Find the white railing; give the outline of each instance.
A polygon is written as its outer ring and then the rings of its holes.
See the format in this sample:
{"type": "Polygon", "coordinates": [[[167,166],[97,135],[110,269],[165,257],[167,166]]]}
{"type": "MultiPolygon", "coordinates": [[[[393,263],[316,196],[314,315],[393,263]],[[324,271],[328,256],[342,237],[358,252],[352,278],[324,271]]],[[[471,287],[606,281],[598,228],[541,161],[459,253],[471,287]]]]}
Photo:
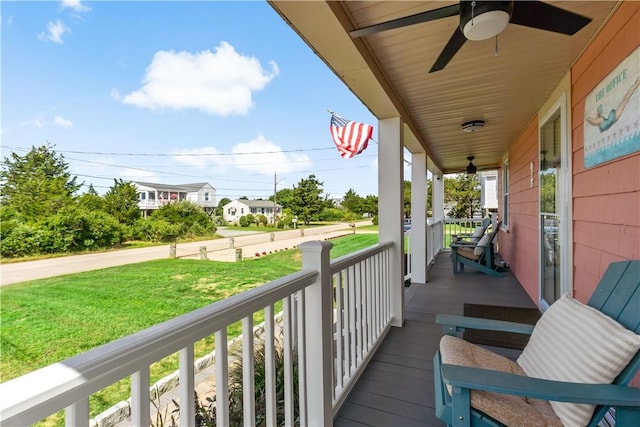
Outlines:
{"type": "MultiPolygon", "coordinates": [[[[444,226],[442,221],[440,221],[433,223],[431,218],[428,218],[426,229],[426,265],[428,266],[432,264],[435,260],[436,255],[442,250],[443,246],[444,236],[443,237],[444,226]]],[[[413,254],[412,245],[412,239],[416,238],[414,231],[410,229],[404,232],[405,243],[407,247],[406,254],[406,269],[404,277],[405,281],[411,280],[412,272],[412,258],[413,254]]]]}
{"type": "MultiPolygon", "coordinates": [[[[88,426],[90,422],[89,397],[94,393],[124,378],[131,377],[131,424],[139,426],[150,425],[150,365],[174,353],[179,352],[179,422],[181,426],[192,426],[195,420],[194,373],[194,343],[214,334],[216,343],[227,343],[227,326],[242,320],[243,413],[245,425],[255,425],[254,343],[253,324],[254,314],[263,312],[266,371],[266,425],[276,425],[276,406],[284,404],[285,426],[295,425],[294,393],[299,393],[299,425],[330,425],[335,414],[389,328],[391,316],[390,302],[391,292],[402,292],[402,286],[389,274],[391,243],[383,244],[329,262],[330,242],[302,243],[303,269],[298,272],[107,344],[77,356],[0,384],[0,425],[30,425],[64,409],[66,426],[88,426]],[[274,356],[276,342],[282,342],[284,355],[284,403],[278,402],[276,396],[274,356]],[[275,305],[281,301],[283,308],[282,331],[275,331],[275,305]],[[298,381],[294,381],[294,357],[297,353],[298,381]]],[[[229,360],[227,346],[217,346],[215,354],[216,382],[215,386],[217,426],[229,425],[229,360]]]]}
{"type": "Polygon", "coordinates": [[[476,227],[482,224],[485,219],[481,218],[459,218],[455,219],[445,219],[444,231],[442,237],[443,248],[449,248],[451,236],[472,233],[476,227]]]}
{"type": "Polygon", "coordinates": [[[444,238],[443,234],[444,230],[444,223],[441,221],[437,221],[427,226],[427,265],[430,265],[435,262],[435,258],[439,252],[443,249],[443,244],[444,238]]]}

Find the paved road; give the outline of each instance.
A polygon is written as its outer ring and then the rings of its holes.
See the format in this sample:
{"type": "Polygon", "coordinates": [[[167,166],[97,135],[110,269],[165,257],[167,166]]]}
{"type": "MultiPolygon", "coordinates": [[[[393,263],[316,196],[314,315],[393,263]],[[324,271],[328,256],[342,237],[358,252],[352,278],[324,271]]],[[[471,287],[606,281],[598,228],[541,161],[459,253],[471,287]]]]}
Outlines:
{"type": "MultiPolygon", "coordinates": [[[[110,267],[165,258],[169,258],[169,245],[159,246],[62,257],[42,260],[8,264],[1,265],[0,287],[26,281],[76,273],[110,267]]],[[[294,247],[304,241],[330,238],[348,234],[353,231],[347,224],[334,225],[304,229],[304,236],[300,229],[277,232],[273,233],[251,233],[213,240],[189,243],[178,244],[176,252],[178,258],[199,258],[200,247],[206,246],[208,259],[223,261],[235,261],[236,248],[242,248],[242,256],[246,258],[254,256],[256,252],[270,251],[294,247]]],[[[358,225],[370,224],[369,220],[358,225]]],[[[228,235],[235,230],[227,230],[228,235]]]]}

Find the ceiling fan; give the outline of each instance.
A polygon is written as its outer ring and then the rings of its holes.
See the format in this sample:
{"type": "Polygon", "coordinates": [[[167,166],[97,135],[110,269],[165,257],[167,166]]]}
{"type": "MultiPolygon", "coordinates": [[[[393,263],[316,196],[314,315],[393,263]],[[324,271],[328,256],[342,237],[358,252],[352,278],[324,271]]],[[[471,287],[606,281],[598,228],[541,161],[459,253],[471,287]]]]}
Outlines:
{"type": "Polygon", "coordinates": [[[591,22],[589,18],[540,1],[460,1],[460,3],[380,23],[354,30],[349,33],[352,38],[362,37],[370,34],[458,15],[460,16],[460,23],[428,73],[441,70],[445,67],[467,40],[484,40],[495,36],[503,31],[509,23],[570,35],[574,34],[591,22]]]}

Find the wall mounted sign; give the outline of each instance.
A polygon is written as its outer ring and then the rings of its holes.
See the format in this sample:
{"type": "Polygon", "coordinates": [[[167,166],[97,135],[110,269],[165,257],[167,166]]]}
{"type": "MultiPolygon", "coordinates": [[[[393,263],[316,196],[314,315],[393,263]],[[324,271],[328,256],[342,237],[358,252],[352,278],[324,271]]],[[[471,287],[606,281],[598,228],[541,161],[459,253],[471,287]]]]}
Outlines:
{"type": "Polygon", "coordinates": [[[584,165],[586,169],[640,150],[640,46],[627,57],[608,75],[602,80],[586,98],[584,124],[584,165]]]}

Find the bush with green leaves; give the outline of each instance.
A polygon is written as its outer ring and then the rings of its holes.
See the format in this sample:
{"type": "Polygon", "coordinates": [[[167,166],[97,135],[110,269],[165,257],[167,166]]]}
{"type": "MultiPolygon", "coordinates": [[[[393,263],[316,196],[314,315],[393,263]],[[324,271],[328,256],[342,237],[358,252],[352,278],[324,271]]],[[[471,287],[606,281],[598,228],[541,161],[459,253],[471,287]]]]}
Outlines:
{"type": "Polygon", "coordinates": [[[2,239],[0,245],[0,254],[4,257],[21,257],[30,255],[38,252],[38,248],[34,237],[36,230],[30,225],[23,223],[19,223],[9,228],[3,221],[2,228],[2,239]]]}
{"type": "Polygon", "coordinates": [[[2,256],[9,257],[16,257],[43,254],[74,252],[112,247],[119,244],[123,241],[123,228],[115,218],[103,212],[97,211],[89,211],[78,205],[70,205],[59,209],[57,213],[36,223],[14,222],[10,220],[7,224],[3,224],[2,237],[2,256]]]}
{"type": "Polygon", "coordinates": [[[146,219],[137,221],[135,228],[135,236],[139,239],[154,242],[165,242],[174,241],[182,235],[182,226],[179,224],[174,224],[162,219],[152,217],[146,219]]]}
{"type": "Polygon", "coordinates": [[[249,220],[247,216],[241,216],[239,219],[239,225],[242,227],[248,227],[253,222],[249,221],[249,220]]]}
{"type": "Polygon", "coordinates": [[[255,216],[255,219],[256,225],[261,226],[259,225],[265,226],[269,223],[268,219],[265,215],[259,214],[255,216]]]}
{"type": "Polygon", "coordinates": [[[107,213],[96,211],[88,211],[76,205],[62,208],[54,215],[38,223],[38,243],[39,253],[48,253],[69,252],[111,247],[121,243],[123,232],[122,227],[118,221],[107,213]]]}
{"type": "Polygon", "coordinates": [[[150,218],[151,222],[160,220],[171,225],[178,226],[179,230],[176,237],[181,237],[189,235],[195,235],[199,236],[216,234],[216,227],[213,221],[200,206],[192,202],[184,200],[166,204],[152,214],[150,218]]]}

